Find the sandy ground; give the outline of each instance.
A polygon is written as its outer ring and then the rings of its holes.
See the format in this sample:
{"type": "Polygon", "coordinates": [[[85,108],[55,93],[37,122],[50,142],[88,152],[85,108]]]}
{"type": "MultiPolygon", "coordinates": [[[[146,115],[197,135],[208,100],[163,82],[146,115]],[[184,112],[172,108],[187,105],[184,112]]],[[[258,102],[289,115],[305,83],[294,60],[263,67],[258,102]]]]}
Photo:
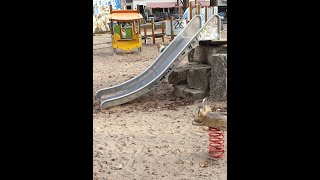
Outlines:
{"type": "MultiPolygon", "coordinates": [[[[99,102],[94,96],[96,91],[100,88],[118,84],[130,79],[144,71],[155,59],[159,55],[157,44],[161,42],[160,38],[156,40],[156,44],[152,44],[152,39],[148,40],[147,44],[143,44],[141,54],[136,50],[128,52],[117,50],[118,54],[114,56],[112,50],[110,39],[110,33],[97,36],[93,36],[93,101],[94,105],[93,114],[93,176],[95,180],[120,180],[118,179],[139,180],[159,179],[178,180],[206,179],[215,180],[227,180],[227,157],[214,161],[209,159],[208,150],[208,145],[209,139],[208,132],[208,128],[195,126],[191,124],[194,112],[199,103],[186,100],[174,97],[172,85],[168,84],[167,78],[159,84],[150,92],[128,103],[103,110],[99,110],[99,102]]],[[[214,111],[219,108],[226,112],[227,102],[208,102],[214,111]]],[[[227,134],[225,131],[225,147],[227,150],[227,134]]],[[[187,57],[180,64],[187,63],[187,57]]],[[[166,38],[167,43],[170,41],[166,38]]]]}

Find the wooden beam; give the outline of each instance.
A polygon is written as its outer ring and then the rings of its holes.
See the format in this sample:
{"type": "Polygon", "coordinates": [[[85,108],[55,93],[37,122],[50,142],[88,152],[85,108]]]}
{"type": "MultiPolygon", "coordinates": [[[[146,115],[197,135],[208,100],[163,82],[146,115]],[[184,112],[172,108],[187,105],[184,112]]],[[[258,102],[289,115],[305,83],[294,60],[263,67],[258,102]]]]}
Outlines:
{"type": "Polygon", "coordinates": [[[173,24],[173,18],[171,15],[170,20],[170,24],[171,36],[171,40],[175,39],[174,38],[173,24]]]}
{"type": "Polygon", "coordinates": [[[111,34],[113,35],[114,34],[113,27],[113,20],[110,20],[110,26],[111,34]]]}
{"type": "Polygon", "coordinates": [[[154,19],[152,19],[152,34],[153,44],[155,44],[155,40],[154,29],[155,29],[154,24],[154,19]]]}
{"type": "Polygon", "coordinates": [[[208,18],[208,6],[206,6],[205,9],[205,22],[207,22],[208,18]]]}
{"type": "Polygon", "coordinates": [[[143,25],[144,29],[145,42],[146,44],[147,37],[146,26],[146,22],[144,26],[143,25]]]}
{"type": "MultiPolygon", "coordinates": [[[[113,20],[110,20],[110,24],[111,28],[110,26],[111,32],[112,36],[114,34],[113,27],[113,20]]],[[[112,14],[112,5],[110,5],[110,14],[112,14]]]]}
{"type": "MultiPolygon", "coordinates": [[[[162,34],[164,34],[164,33],[165,22],[162,22],[162,34]]],[[[164,35],[162,37],[162,42],[164,42],[164,35]]]]}
{"type": "Polygon", "coordinates": [[[138,19],[138,33],[141,34],[141,19],[138,19]]]}
{"type": "Polygon", "coordinates": [[[195,4],[196,12],[196,16],[198,14],[197,1],[198,0],[195,0],[195,4]]]}
{"type": "Polygon", "coordinates": [[[123,38],[122,33],[122,25],[123,24],[119,23],[120,35],[120,39],[122,39],[123,38]]]}
{"type": "Polygon", "coordinates": [[[189,2],[189,10],[190,20],[191,22],[192,16],[192,11],[193,7],[192,9],[192,4],[193,3],[189,2]]]}
{"type": "Polygon", "coordinates": [[[134,24],[132,26],[134,34],[136,34],[136,25],[134,20],[132,24],[134,24]]]}

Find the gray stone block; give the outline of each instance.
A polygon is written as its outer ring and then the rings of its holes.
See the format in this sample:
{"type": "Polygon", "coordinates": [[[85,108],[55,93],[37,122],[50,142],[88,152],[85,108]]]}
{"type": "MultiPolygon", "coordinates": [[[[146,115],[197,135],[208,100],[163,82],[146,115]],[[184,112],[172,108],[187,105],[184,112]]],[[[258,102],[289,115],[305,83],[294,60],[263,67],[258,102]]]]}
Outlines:
{"type": "Polygon", "coordinates": [[[192,89],[188,88],[187,89],[187,85],[176,85],[178,86],[174,86],[174,93],[176,97],[181,97],[186,99],[199,100],[205,98],[207,94],[205,91],[192,89]]]}
{"type": "Polygon", "coordinates": [[[206,57],[206,53],[203,52],[203,46],[197,46],[189,52],[188,57],[188,62],[201,62],[205,61],[206,57]]]}
{"type": "MultiPolygon", "coordinates": [[[[227,46],[225,45],[219,45],[221,46],[211,47],[213,48],[214,48],[213,54],[227,54],[227,46]]],[[[206,47],[209,48],[210,48],[210,47],[206,47]]]]}
{"type": "Polygon", "coordinates": [[[227,54],[227,46],[223,45],[219,46],[198,46],[191,50],[188,55],[188,61],[191,62],[197,62],[201,63],[208,64],[208,60],[212,55],[219,54],[227,54]]]}
{"type": "Polygon", "coordinates": [[[202,99],[206,97],[206,92],[201,90],[198,90],[187,88],[183,91],[186,92],[183,94],[188,94],[189,99],[195,100],[199,100],[202,99]]]}
{"type": "Polygon", "coordinates": [[[227,54],[213,54],[215,55],[210,55],[212,56],[208,57],[208,64],[212,66],[215,66],[215,64],[220,62],[225,63],[226,68],[227,66],[227,54]]]}
{"type": "Polygon", "coordinates": [[[189,64],[185,65],[184,70],[180,69],[175,70],[169,77],[169,83],[173,84],[175,89],[174,93],[177,97],[188,98],[196,100],[201,99],[208,95],[211,100],[216,101],[221,101],[227,99],[227,45],[216,45],[212,46],[207,45],[205,46],[201,45],[196,47],[188,54],[188,58],[189,64]]]}
{"type": "Polygon", "coordinates": [[[169,83],[174,85],[187,84],[187,74],[189,70],[190,66],[180,66],[182,67],[178,67],[172,71],[168,77],[168,81],[169,83]]]}
{"type": "Polygon", "coordinates": [[[176,97],[189,98],[187,93],[186,95],[184,91],[187,87],[187,86],[186,84],[182,85],[178,85],[174,86],[174,94],[176,97]]]}
{"type": "Polygon", "coordinates": [[[210,84],[210,91],[209,98],[214,101],[219,101],[226,100],[227,98],[227,60],[226,56],[214,55],[215,56],[211,56],[210,60],[209,60],[213,67],[211,71],[210,84]]]}
{"type": "Polygon", "coordinates": [[[188,88],[205,91],[208,91],[209,89],[209,84],[210,74],[212,67],[204,64],[199,64],[191,67],[187,75],[187,80],[188,88]]]}

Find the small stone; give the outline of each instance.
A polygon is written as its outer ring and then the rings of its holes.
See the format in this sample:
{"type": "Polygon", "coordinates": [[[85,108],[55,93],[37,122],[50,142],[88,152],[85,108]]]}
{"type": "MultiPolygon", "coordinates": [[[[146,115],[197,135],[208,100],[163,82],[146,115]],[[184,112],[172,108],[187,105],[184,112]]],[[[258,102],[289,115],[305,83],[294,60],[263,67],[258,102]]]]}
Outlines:
{"type": "Polygon", "coordinates": [[[199,164],[199,166],[203,168],[208,167],[208,161],[206,161],[204,162],[199,164]]]}
{"type": "Polygon", "coordinates": [[[122,169],[122,165],[121,164],[119,165],[114,166],[116,170],[118,170],[122,169]]]}

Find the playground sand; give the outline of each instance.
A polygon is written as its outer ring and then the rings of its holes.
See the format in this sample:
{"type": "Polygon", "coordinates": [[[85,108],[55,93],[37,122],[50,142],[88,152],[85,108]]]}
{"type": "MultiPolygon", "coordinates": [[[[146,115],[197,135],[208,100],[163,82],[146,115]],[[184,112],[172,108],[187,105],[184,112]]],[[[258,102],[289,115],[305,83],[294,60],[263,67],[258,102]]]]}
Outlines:
{"type": "MultiPolygon", "coordinates": [[[[94,105],[93,114],[93,176],[95,180],[120,180],[118,179],[132,180],[169,179],[167,180],[183,179],[188,180],[196,179],[227,180],[227,160],[226,156],[222,159],[213,161],[208,159],[208,128],[191,125],[194,112],[200,102],[193,102],[174,97],[172,93],[174,88],[168,83],[166,79],[159,84],[152,90],[148,93],[128,103],[103,110],[99,110],[99,102],[94,96],[96,91],[100,88],[118,84],[134,77],[144,71],[155,59],[159,55],[157,44],[161,42],[161,39],[156,39],[156,44],[152,44],[152,40],[148,40],[147,44],[143,44],[141,54],[137,50],[129,52],[119,51],[117,55],[113,56],[110,40],[110,34],[106,34],[99,36],[94,36],[93,55],[93,101],[94,105]]],[[[219,108],[226,110],[227,102],[209,102],[207,103],[215,109],[219,108]]],[[[225,146],[227,143],[227,134],[225,131],[225,146]]],[[[187,63],[187,57],[180,64],[187,63]]],[[[167,38],[165,42],[170,42],[167,38]]]]}

